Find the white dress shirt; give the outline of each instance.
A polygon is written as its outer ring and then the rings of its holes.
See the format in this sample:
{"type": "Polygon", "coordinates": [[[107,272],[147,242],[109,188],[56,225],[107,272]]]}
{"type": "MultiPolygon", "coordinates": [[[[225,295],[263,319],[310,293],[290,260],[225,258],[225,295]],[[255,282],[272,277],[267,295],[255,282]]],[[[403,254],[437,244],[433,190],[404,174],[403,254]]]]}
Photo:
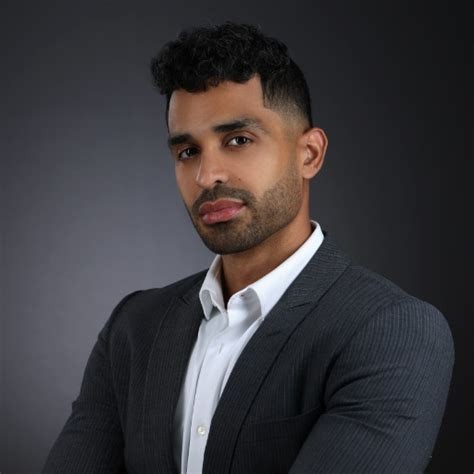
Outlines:
{"type": "Polygon", "coordinates": [[[309,238],[288,258],[268,274],[231,296],[226,309],[221,286],[221,258],[218,254],[211,264],[199,293],[204,315],[188,365],[184,381],[177,404],[174,426],[174,457],[177,468],[183,474],[200,474],[202,470],[204,453],[212,418],[223,390],[236,361],[247,343],[267,315],[316,252],[325,237],[317,221],[311,221],[313,230],[309,238]]]}

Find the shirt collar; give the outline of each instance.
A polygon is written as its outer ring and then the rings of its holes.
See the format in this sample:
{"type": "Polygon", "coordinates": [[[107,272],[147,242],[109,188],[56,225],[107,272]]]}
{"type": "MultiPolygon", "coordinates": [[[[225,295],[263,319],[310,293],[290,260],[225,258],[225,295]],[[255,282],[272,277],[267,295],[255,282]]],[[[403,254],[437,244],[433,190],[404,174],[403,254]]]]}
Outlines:
{"type": "Polygon", "coordinates": [[[221,283],[221,255],[216,255],[207,273],[204,281],[199,292],[199,296],[203,310],[206,319],[210,319],[210,317],[213,307],[215,307],[221,312],[225,312],[225,307],[221,283]]]}
{"type": "MultiPolygon", "coordinates": [[[[315,221],[311,220],[313,230],[309,238],[289,257],[269,273],[232,296],[240,295],[247,292],[252,293],[256,296],[260,305],[260,316],[266,316],[313,256],[321,244],[324,238],[320,225],[315,221]]],[[[199,295],[205,318],[209,320],[214,307],[221,313],[226,312],[221,283],[221,255],[216,255],[207,273],[200,290],[199,295]]]]}

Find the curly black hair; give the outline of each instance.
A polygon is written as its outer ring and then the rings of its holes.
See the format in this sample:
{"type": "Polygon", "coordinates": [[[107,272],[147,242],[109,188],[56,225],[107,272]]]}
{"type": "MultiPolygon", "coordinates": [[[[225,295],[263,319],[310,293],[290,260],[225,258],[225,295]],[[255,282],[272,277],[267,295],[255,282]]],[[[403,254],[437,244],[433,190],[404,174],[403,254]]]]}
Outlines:
{"type": "Polygon", "coordinates": [[[313,126],[309,89],[303,73],[293,60],[289,57],[286,45],[277,39],[266,36],[256,26],[226,22],[220,25],[201,27],[194,27],[181,31],[176,40],[166,43],[151,61],[151,70],[154,84],[162,94],[166,95],[166,118],[168,113],[171,94],[178,89],[183,89],[189,92],[205,91],[209,86],[216,86],[223,81],[230,81],[241,83],[248,81],[253,75],[258,74],[261,81],[264,105],[276,110],[291,110],[304,119],[309,127],[313,126]]]}

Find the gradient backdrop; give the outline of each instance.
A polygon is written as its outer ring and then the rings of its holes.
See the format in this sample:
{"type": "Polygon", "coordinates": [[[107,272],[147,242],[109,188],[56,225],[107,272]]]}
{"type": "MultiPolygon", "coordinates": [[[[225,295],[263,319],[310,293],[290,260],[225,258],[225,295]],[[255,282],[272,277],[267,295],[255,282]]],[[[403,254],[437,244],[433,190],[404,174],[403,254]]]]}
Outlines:
{"type": "Polygon", "coordinates": [[[165,145],[164,101],[152,88],[148,68],[149,58],[184,27],[227,20],[251,22],[284,41],[307,76],[312,93],[315,122],[327,132],[330,143],[324,168],[312,183],[312,215],[357,262],[385,275],[409,292],[437,306],[447,317],[455,338],[457,360],[448,408],[428,473],[472,472],[472,437],[467,437],[472,425],[472,300],[467,298],[466,196],[468,148],[468,108],[472,98],[468,78],[467,16],[455,8],[455,1],[441,7],[428,2],[292,2],[283,3],[250,1],[232,2],[115,2],[9,2],[2,6],[2,154],[2,336],[1,423],[2,449],[0,468],[2,474],[37,474],[76,397],[88,355],[98,333],[118,300],[131,290],[162,286],[207,267],[212,257],[196,235],[175,188],[173,163],[165,145]]]}

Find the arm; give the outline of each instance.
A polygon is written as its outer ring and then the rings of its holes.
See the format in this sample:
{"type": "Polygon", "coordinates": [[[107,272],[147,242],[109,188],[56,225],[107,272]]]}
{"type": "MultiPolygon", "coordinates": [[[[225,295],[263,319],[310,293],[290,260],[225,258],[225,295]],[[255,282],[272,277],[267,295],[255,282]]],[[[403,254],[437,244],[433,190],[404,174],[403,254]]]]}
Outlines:
{"type": "Polygon", "coordinates": [[[454,359],[454,348],[451,333],[445,318],[435,307],[414,298],[409,298],[377,312],[350,340],[342,349],[335,361],[328,379],[325,394],[326,411],[318,420],[305,441],[291,469],[289,474],[340,473],[422,473],[429,462],[445,408],[454,359]]]}
{"type": "Polygon", "coordinates": [[[111,327],[120,310],[130,297],[138,292],[134,292],[128,295],[117,305],[108,321],[100,333],[87,363],[79,396],[72,405],[72,412],[65,425],[54,444],[50,452],[42,472],[44,474],[87,474],[125,473],[123,453],[124,441],[116,402],[108,353],[108,339],[111,327]]]}

